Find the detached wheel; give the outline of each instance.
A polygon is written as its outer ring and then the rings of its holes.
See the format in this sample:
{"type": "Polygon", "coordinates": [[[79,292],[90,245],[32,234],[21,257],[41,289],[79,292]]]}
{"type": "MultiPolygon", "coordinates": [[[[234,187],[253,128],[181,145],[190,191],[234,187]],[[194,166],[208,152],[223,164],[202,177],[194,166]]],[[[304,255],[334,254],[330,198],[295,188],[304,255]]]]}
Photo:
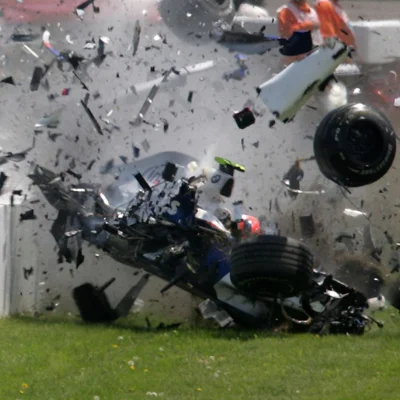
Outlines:
{"type": "Polygon", "coordinates": [[[210,41],[209,33],[213,29],[213,25],[217,22],[225,22],[229,24],[232,22],[236,11],[232,0],[161,0],[158,6],[158,10],[162,19],[167,26],[177,37],[186,42],[191,42],[195,44],[199,44],[210,41]]]}
{"type": "Polygon", "coordinates": [[[317,163],[322,174],[330,180],[348,187],[359,187],[367,185],[379,180],[388,172],[394,160],[396,152],[396,138],[394,130],[388,118],[381,112],[369,106],[359,103],[352,103],[333,110],[324,117],[317,129],[314,140],[314,151],[317,163]]]}
{"type": "Polygon", "coordinates": [[[242,242],[233,248],[231,256],[231,282],[239,289],[246,293],[261,296],[275,297],[281,295],[285,297],[289,297],[297,295],[311,286],[314,261],[313,255],[309,249],[299,241],[289,238],[279,236],[261,235],[242,242]]]}

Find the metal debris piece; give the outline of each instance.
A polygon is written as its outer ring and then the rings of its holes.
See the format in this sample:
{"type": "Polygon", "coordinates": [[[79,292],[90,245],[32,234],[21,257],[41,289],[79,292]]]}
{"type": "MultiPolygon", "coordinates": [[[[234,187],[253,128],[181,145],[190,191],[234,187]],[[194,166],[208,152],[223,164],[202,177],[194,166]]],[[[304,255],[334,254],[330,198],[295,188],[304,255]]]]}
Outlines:
{"type": "Polygon", "coordinates": [[[172,67],[170,70],[166,72],[161,82],[157,84],[154,85],[150,91],[135,120],[134,123],[135,126],[139,126],[143,121],[152,104],[155,97],[160,87],[160,85],[167,81],[168,78],[172,72],[172,67]]]}
{"type": "Polygon", "coordinates": [[[345,209],[344,209],[343,213],[348,216],[355,217],[363,216],[367,216],[367,213],[352,209],[347,208],[345,209]]]}
{"type": "Polygon", "coordinates": [[[102,129],[94,116],[92,112],[88,107],[84,101],[85,100],[81,100],[80,102],[84,109],[87,114],[92,122],[97,132],[101,135],[103,135],[102,129]]]}
{"type": "MultiPolygon", "coordinates": [[[[89,92],[89,88],[87,86],[76,72],[77,71],[73,71],[74,76],[76,77],[81,84],[83,89],[88,90],[89,92]]],[[[87,101],[85,101],[85,104],[87,104],[87,101]]],[[[85,98],[86,100],[86,95],[85,98]]]]}
{"type": "Polygon", "coordinates": [[[79,180],[82,178],[82,174],[76,173],[70,169],[66,170],[66,172],[67,173],[72,176],[79,180]]]}
{"type": "Polygon", "coordinates": [[[141,26],[139,20],[137,20],[135,24],[133,39],[132,45],[133,47],[133,51],[132,55],[135,56],[137,52],[140,41],[141,31],[141,26]]]}
{"type": "MultiPolygon", "coordinates": [[[[206,61],[204,62],[187,66],[179,69],[171,68],[172,72],[175,72],[171,76],[167,71],[167,78],[170,77],[171,78],[168,82],[172,81],[174,78],[179,79],[183,77],[191,74],[203,72],[216,66],[216,61],[206,61]]],[[[164,74],[163,76],[140,84],[136,84],[131,87],[134,94],[140,94],[149,90],[154,86],[157,85],[159,86],[167,81],[167,80],[164,74]]]]}

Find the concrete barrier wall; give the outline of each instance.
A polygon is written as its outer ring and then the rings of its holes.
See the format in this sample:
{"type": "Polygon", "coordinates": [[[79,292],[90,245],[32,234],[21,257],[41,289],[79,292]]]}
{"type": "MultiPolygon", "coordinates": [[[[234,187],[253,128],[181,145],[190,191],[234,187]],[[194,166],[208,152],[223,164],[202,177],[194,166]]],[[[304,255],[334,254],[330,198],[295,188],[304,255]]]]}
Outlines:
{"type": "Polygon", "coordinates": [[[19,215],[27,210],[22,203],[14,206],[3,203],[0,207],[0,219],[1,223],[0,238],[0,315],[5,315],[24,312],[34,312],[37,308],[37,304],[38,292],[37,288],[38,270],[38,252],[40,245],[35,234],[36,224],[33,220],[29,221],[19,222],[19,215]]]}

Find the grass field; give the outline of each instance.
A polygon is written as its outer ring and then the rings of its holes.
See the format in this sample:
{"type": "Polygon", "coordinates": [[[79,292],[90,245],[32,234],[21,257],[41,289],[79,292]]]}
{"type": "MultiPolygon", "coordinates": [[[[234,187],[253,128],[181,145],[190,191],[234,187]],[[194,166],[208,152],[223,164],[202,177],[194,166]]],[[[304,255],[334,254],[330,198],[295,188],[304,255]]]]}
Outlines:
{"type": "Polygon", "coordinates": [[[113,326],[88,326],[74,319],[36,318],[23,317],[0,320],[0,399],[81,400],[114,400],[159,398],[168,399],[205,399],[209,400],[242,399],[314,399],[363,400],[400,399],[400,317],[396,311],[389,310],[377,316],[386,322],[382,331],[376,328],[362,337],[271,334],[251,331],[183,328],[167,331],[148,331],[136,320],[123,321],[113,326]]]}

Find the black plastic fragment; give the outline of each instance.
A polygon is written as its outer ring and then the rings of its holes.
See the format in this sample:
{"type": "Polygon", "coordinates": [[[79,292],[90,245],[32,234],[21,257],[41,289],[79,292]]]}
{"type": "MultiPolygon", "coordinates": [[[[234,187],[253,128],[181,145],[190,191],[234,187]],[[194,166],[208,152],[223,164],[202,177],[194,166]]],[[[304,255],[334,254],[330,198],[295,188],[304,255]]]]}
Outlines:
{"type": "Polygon", "coordinates": [[[20,214],[20,221],[33,220],[37,219],[37,216],[35,214],[33,209],[30,210],[26,212],[20,214]]]}
{"type": "Polygon", "coordinates": [[[132,54],[134,57],[137,52],[140,41],[141,30],[141,26],[139,20],[137,20],[135,24],[133,40],[133,52],[132,54]]]}
{"type": "Polygon", "coordinates": [[[17,42],[30,42],[36,40],[40,38],[40,35],[38,34],[12,34],[10,38],[12,41],[17,42]]]}
{"type": "Polygon", "coordinates": [[[76,7],[78,9],[82,10],[86,9],[89,5],[94,4],[94,0],[87,0],[85,1],[76,7]]]}
{"type": "Polygon", "coordinates": [[[5,78],[0,81],[0,83],[10,84],[15,86],[15,82],[12,76],[5,78]]]}
{"type": "Polygon", "coordinates": [[[237,125],[240,129],[244,129],[250,126],[256,122],[255,116],[254,115],[250,108],[244,108],[243,110],[234,114],[233,117],[237,125]]]}
{"type": "Polygon", "coordinates": [[[35,68],[33,71],[32,80],[31,78],[30,88],[32,92],[36,92],[39,88],[40,82],[42,78],[43,74],[43,68],[39,67],[35,67],[35,68]]]}
{"type": "Polygon", "coordinates": [[[92,122],[97,132],[101,135],[103,135],[102,129],[101,128],[99,124],[93,114],[84,101],[85,100],[80,100],[81,104],[92,122]]]}
{"type": "Polygon", "coordinates": [[[32,275],[34,270],[33,267],[28,268],[30,269],[26,268],[23,268],[23,273],[25,281],[26,280],[28,280],[28,278],[32,275]]]}

